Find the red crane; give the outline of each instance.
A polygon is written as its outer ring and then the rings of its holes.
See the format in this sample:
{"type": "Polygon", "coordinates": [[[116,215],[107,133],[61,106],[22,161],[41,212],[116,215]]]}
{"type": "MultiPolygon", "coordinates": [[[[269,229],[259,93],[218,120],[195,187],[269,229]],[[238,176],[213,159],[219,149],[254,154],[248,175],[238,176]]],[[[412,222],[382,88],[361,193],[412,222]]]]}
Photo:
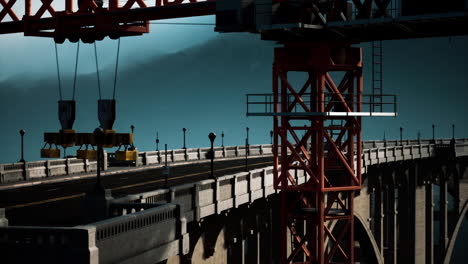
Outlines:
{"type": "Polygon", "coordinates": [[[362,50],[350,45],[367,41],[459,35],[468,35],[468,4],[463,0],[450,1],[447,5],[436,1],[412,1],[402,0],[400,6],[391,0],[225,0],[209,1],[187,0],[157,0],[153,1],[133,0],[109,0],[107,8],[100,6],[101,1],[82,0],[78,9],[73,0],[65,0],[65,10],[58,11],[54,8],[55,0],[41,0],[41,6],[33,11],[31,0],[26,0],[25,12],[21,19],[14,11],[18,0],[0,0],[0,34],[24,32],[26,36],[51,37],[58,43],[62,43],[67,39],[73,42],[81,40],[90,43],[108,36],[114,38],[149,33],[149,20],[209,15],[216,15],[216,32],[249,32],[261,34],[262,39],[277,41],[285,46],[275,49],[273,68],[273,94],[249,95],[247,103],[249,116],[272,116],[274,129],[274,185],[277,190],[281,190],[280,263],[354,263],[354,220],[353,203],[354,191],[361,189],[361,116],[396,116],[396,105],[394,97],[383,95],[379,85],[378,97],[363,95],[362,50]],[[294,88],[287,76],[291,72],[299,72],[306,76],[303,86],[294,88]],[[305,181],[297,182],[293,174],[297,171],[304,171],[305,181]],[[332,224],[339,227],[332,232],[332,224]]]}

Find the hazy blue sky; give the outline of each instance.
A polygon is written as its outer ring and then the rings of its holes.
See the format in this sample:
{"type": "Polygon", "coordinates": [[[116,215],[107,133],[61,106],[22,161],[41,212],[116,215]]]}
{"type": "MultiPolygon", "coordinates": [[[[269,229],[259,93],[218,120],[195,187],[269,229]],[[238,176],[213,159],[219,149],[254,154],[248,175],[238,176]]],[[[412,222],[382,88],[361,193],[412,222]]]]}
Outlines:
{"type": "MultiPolygon", "coordinates": [[[[157,130],[162,144],[167,143],[170,148],[182,148],[182,128],[187,127],[187,147],[209,146],[208,133],[213,131],[220,135],[223,129],[226,135],[225,145],[244,144],[246,126],[251,127],[251,144],[270,143],[269,134],[272,124],[271,118],[245,117],[245,93],[267,93],[271,91],[271,67],[274,42],[260,41],[259,35],[245,34],[220,34],[213,32],[213,26],[152,25],[151,33],[141,37],[123,38],[122,42],[117,97],[118,116],[115,127],[118,132],[129,132],[131,123],[136,126],[136,146],[141,150],[153,150],[157,130]]],[[[455,37],[450,40],[446,38],[394,41],[384,41],[384,93],[398,93],[399,113],[398,118],[365,118],[364,123],[364,139],[381,139],[385,129],[388,138],[398,138],[400,125],[404,127],[404,137],[415,138],[419,129],[424,137],[431,137],[431,123],[437,124],[437,137],[450,137],[452,123],[457,124],[457,137],[468,137],[467,112],[468,84],[466,47],[468,43],[467,37],[455,37]]],[[[39,160],[39,150],[43,145],[42,132],[59,130],[56,108],[58,98],[54,48],[52,40],[12,35],[1,35],[0,40],[0,115],[2,122],[2,129],[0,162],[13,162],[19,159],[19,129],[26,128],[26,160],[39,160]]],[[[77,118],[74,129],[81,132],[91,132],[98,125],[96,109],[97,89],[94,61],[93,45],[81,44],[77,84],[77,118]]],[[[98,44],[102,84],[105,98],[109,98],[111,94],[116,47],[117,41],[106,40],[98,44]]],[[[69,99],[71,95],[76,44],[66,43],[59,46],[62,81],[65,99],[69,99]]],[[[370,93],[370,51],[368,43],[364,43],[365,89],[370,93]]],[[[214,16],[174,21],[214,23],[214,16]]],[[[216,145],[220,144],[219,136],[216,145]]]]}

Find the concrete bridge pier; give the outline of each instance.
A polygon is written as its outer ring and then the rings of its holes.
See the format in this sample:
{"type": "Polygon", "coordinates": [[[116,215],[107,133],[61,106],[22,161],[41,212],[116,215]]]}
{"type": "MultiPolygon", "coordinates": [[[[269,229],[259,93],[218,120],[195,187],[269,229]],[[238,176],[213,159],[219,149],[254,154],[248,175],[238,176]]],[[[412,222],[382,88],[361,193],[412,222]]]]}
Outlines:
{"type": "Polygon", "coordinates": [[[432,179],[427,179],[425,182],[425,223],[426,227],[425,236],[425,250],[426,264],[433,264],[434,262],[434,223],[434,207],[433,192],[433,188],[432,179]]]}
{"type": "Polygon", "coordinates": [[[244,252],[244,248],[243,231],[244,227],[241,210],[237,209],[229,213],[227,218],[226,227],[225,241],[227,249],[227,264],[241,264],[245,263],[244,252]]]}
{"type": "Polygon", "coordinates": [[[414,197],[412,197],[414,193],[414,186],[409,178],[410,170],[415,167],[403,162],[397,165],[396,174],[396,192],[398,193],[397,202],[397,246],[397,263],[401,263],[408,262],[409,256],[413,256],[414,250],[413,251],[414,243],[414,224],[411,218],[415,215],[415,210],[414,197]]]}
{"type": "Polygon", "coordinates": [[[384,172],[385,176],[384,177],[386,182],[384,189],[385,212],[384,221],[385,230],[384,233],[384,259],[387,264],[393,263],[397,264],[397,213],[398,215],[397,206],[398,204],[395,183],[395,171],[391,168],[386,168],[384,172]]]}
{"type": "MultiPolygon", "coordinates": [[[[371,225],[371,229],[374,235],[375,239],[380,251],[380,255],[384,256],[384,238],[385,228],[384,224],[385,212],[385,206],[384,202],[386,193],[384,191],[385,187],[382,181],[384,176],[382,170],[377,168],[372,172],[370,174],[375,176],[376,181],[372,186],[371,193],[371,197],[372,203],[371,208],[371,215],[370,219],[371,225]]],[[[368,179],[371,181],[371,178],[368,179]]]]}
{"type": "Polygon", "coordinates": [[[426,256],[425,233],[427,226],[425,221],[427,201],[426,200],[426,188],[424,184],[425,178],[425,172],[423,168],[420,164],[413,162],[410,167],[408,177],[409,185],[410,207],[411,205],[410,217],[411,235],[410,239],[412,252],[410,252],[409,256],[414,256],[413,263],[426,263],[426,256]]]}
{"type": "Polygon", "coordinates": [[[448,197],[447,178],[449,175],[447,172],[447,168],[441,168],[438,173],[439,187],[439,217],[438,215],[439,221],[439,235],[438,258],[439,260],[444,258],[449,239],[448,236],[448,197]]]}

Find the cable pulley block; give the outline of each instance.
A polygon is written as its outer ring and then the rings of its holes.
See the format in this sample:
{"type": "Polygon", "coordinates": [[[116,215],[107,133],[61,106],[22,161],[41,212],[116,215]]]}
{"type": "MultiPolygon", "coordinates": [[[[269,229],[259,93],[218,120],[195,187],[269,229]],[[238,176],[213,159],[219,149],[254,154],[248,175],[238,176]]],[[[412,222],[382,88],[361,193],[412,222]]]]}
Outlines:
{"type": "Polygon", "coordinates": [[[116,101],[113,99],[102,99],[98,100],[98,119],[100,123],[100,127],[104,129],[105,130],[112,130],[112,128],[116,118],[116,101]]]}
{"type": "Polygon", "coordinates": [[[64,130],[72,130],[75,119],[76,113],[76,102],[73,100],[61,100],[59,101],[58,102],[58,110],[59,120],[63,131],[64,130]]]}

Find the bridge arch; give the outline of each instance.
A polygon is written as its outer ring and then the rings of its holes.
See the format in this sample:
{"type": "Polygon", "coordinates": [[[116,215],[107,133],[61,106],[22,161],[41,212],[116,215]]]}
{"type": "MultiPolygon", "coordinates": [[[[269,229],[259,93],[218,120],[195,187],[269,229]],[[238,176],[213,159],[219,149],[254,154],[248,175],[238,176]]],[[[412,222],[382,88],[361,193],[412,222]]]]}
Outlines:
{"type": "MultiPolygon", "coordinates": [[[[367,252],[368,256],[371,256],[375,258],[371,261],[371,263],[382,264],[384,263],[383,257],[380,253],[380,251],[376,241],[370,229],[366,227],[365,220],[358,214],[354,214],[354,218],[355,228],[356,235],[360,234],[359,239],[359,241],[363,244],[368,246],[367,249],[371,249],[373,254],[369,254],[369,252],[367,252]]],[[[361,246],[361,250],[363,249],[361,246]]]]}
{"type": "Polygon", "coordinates": [[[452,258],[453,252],[457,238],[466,215],[467,215],[468,207],[468,201],[465,201],[464,205],[455,227],[454,229],[448,245],[444,259],[444,264],[450,264],[452,258]]]}

